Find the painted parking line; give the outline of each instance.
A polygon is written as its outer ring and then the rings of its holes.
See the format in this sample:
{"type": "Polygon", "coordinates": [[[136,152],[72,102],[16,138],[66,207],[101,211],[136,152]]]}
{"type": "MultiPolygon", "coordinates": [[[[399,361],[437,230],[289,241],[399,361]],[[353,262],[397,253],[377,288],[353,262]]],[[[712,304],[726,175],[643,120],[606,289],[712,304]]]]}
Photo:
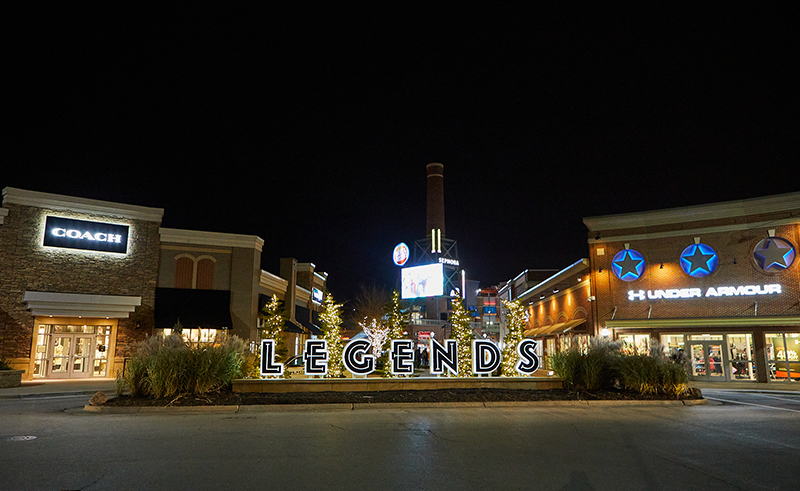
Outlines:
{"type": "Polygon", "coordinates": [[[800,410],[784,408],[766,405],[739,401],[724,399],[716,397],[710,396],[706,396],[707,399],[717,401],[730,403],[735,404],[745,405],[759,407],[770,409],[786,411],[800,413],[800,410]]]}

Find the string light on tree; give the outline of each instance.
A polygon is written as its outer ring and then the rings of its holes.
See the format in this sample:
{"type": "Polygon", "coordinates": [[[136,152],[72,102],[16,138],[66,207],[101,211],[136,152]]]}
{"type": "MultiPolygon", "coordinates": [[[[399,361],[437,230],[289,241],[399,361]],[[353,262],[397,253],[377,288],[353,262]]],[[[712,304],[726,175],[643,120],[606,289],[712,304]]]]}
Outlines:
{"type": "MultiPolygon", "coordinates": [[[[283,361],[288,353],[285,343],[284,327],[287,319],[283,309],[277,296],[273,295],[271,299],[264,306],[259,314],[262,324],[260,331],[260,339],[274,339],[276,361],[283,361]]],[[[267,376],[267,378],[286,378],[282,373],[280,376],[267,376]]]]}
{"type": "Polygon", "coordinates": [[[470,325],[470,317],[464,306],[463,298],[457,297],[452,301],[453,309],[453,313],[450,318],[450,322],[452,327],[452,336],[457,341],[458,357],[458,377],[470,377],[472,374],[472,340],[476,338],[474,332],[470,325]]]}
{"type": "Polygon", "coordinates": [[[323,311],[319,314],[325,341],[327,341],[328,360],[328,371],[324,378],[339,378],[343,376],[344,369],[342,360],[343,344],[341,335],[342,313],[342,304],[336,304],[333,299],[332,295],[328,293],[325,298],[323,311]]]}
{"type": "Polygon", "coordinates": [[[506,310],[508,332],[505,337],[505,346],[502,352],[502,372],[503,376],[507,376],[516,377],[522,375],[517,372],[516,368],[519,358],[517,346],[524,338],[525,322],[525,311],[518,299],[510,302],[504,300],[503,305],[506,310]]]}

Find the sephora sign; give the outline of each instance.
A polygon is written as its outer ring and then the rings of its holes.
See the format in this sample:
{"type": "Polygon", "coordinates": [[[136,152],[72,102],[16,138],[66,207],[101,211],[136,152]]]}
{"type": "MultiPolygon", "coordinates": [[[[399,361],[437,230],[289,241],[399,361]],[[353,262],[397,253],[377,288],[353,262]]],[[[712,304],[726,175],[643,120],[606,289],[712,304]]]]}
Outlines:
{"type": "MultiPolygon", "coordinates": [[[[346,344],[342,353],[342,361],[345,369],[356,375],[368,375],[375,370],[375,357],[371,354],[371,343],[364,339],[353,339],[346,344]]],[[[456,341],[452,339],[444,340],[444,346],[431,337],[430,342],[430,372],[435,375],[458,375],[458,349],[456,341]]],[[[472,340],[472,375],[490,375],[499,368],[501,361],[501,350],[491,340],[472,340]]],[[[414,374],[414,352],[412,340],[392,340],[389,353],[390,373],[395,376],[414,374]]],[[[329,358],[326,340],[307,340],[305,344],[304,361],[304,373],[308,376],[323,376],[327,374],[329,358]]],[[[537,343],[530,339],[523,339],[517,346],[518,361],[515,368],[521,376],[533,374],[539,367],[539,359],[535,351],[537,343]]],[[[275,342],[271,339],[262,339],[261,344],[261,359],[260,372],[262,376],[279,376],[283,374],[284,364],[275,362],[275,342]]]]}

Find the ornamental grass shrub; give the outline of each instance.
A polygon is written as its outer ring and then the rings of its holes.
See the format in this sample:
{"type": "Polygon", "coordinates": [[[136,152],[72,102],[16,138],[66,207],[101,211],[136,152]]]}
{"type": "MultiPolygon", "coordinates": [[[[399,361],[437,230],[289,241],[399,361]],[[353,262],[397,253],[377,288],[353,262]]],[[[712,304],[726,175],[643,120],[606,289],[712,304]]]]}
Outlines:
{"type": "Polygon", "coordinates": [[[592,338],[587,349],[582,350],[575,348],[559,352],[551,356],[552,367],[555,374],[563,379],[565,388],[584,389],[588,390],[609,389],[619,386],[644,394],[663,394],[678,397],[690,391],[688,374],[683,365],[666,357],[660,343],[652,342],[647,354],[627,355],[621,352],[619,344],[599,338],[592,338]]]}
{"type": "Polygon", "coordinates": [[[133,397],[165,398],[185,394],[201,395],[230,385],[235,378],[243,378],[248,370],[247,358],[250,354],[245,342],[235,336],[228,336],[224,341],[208,345],[188,345],[177,333],[167,336],[153,336],[137,344],[123,371],[118,373],[115,389],[119,396],[126,388],[133,397]]]}

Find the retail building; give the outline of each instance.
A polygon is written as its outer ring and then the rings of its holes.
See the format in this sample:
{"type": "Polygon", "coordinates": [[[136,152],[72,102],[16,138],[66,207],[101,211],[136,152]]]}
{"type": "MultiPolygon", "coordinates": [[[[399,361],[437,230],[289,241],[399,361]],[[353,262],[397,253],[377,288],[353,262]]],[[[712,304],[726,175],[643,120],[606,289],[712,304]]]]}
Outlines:
{"type": "Polygon", "coordinates": [[[596,331],[622,341],[631,352],[646,350],[652,339],[661,342],[674,357],[686,359],[692,379],[710,381],[786,382],[800,379],[800,262],[796,259],[800,234],[800,192],[783,195],[646,212],[584,218],[589,234],[591,286],[595,300],[591,305],[596,331]]]}
{"type": "Polygon", "coordinates": [[[262,239],[255,236],[161,228],[163,209],[145,207],[9,188],[4,188],[0,220],[0,358],[8,359],[14,368],[26,370],[25,378],[114,377],[135,343],[157,332],[169,332],[180,323],[185,337],[192,342],[211,342],[223,331],[253,342],[258,339],[259,310],[273,294],[284,300],[288,317],[286,342],[290,355],[298,352],[304,340],[321,333],[314,323],[326,286],[327,274],[315,271],[315,265],[282,258],[280,275],[261,270],[262,239]]]}

